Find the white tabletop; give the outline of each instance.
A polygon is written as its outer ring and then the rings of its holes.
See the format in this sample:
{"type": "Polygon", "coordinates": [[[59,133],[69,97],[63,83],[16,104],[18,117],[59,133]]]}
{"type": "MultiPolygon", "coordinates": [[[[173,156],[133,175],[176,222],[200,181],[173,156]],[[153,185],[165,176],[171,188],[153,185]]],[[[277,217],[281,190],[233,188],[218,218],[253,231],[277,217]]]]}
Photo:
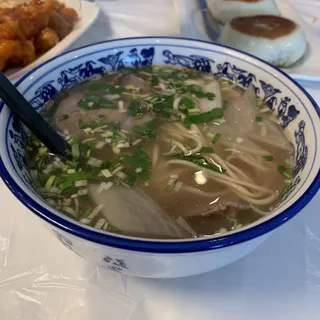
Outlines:
{"type": "MultiPolygon", "coordinates": [[[[43,226],[41,221],[19,203],[1,182],[0,187],[1,212],[0,217],[0,319],[7,320],[157,320],[187,320],[191,319],[228,320],[318,320],[320,316],[320,221],[319,213],[320,197],[319,193],[309,206],[295,218],[276,231],[265,243],[249,256],[229,266],[207,274],[189,278],[166,280],[154,280],[130,278],[91,265],[61,245],[43,226]]],[[[168,0],[157,1],[153,0],[99,0],[103,13],[90,31],[78,42],[76,46],[109,38],[149,35],[179,35],[179,15],[176,10],[180,1],[168,0]]],[[[320,83],[303,83],[304,86],[320,104],[320,83]]],[[[183,0],[186,6],[195,0],[183,0]]],[[[185,15],[187,11],[185,7],[178,12],[185,15]]],[[[298,7],[300,1],[295,1],[298,7]]]]}

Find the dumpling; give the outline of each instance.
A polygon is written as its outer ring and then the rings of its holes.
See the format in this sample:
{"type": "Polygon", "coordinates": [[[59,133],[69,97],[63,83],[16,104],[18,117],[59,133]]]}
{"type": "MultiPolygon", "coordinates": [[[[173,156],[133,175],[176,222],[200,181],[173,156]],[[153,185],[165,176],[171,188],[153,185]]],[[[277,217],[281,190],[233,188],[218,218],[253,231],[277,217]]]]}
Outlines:
{"type": "Polygon", "coordinates": [[[209,10],[214,18],[220,22],[226,23],[234,18],[239,17],[243,17],[255,15],[260,15],[264,14],[269,15],[280,15],[280,12],[274,0],[207,0],[209,10]]]}
{"type": "Polygon", "coordinates": [[[241,50],[256,56],[276,66],[281,67],[289,66],[298,61],[305,54],[307,47],[307,43],[305,35],[300,26],[288,19],[278,16],[274,16],[260,15],[262,16],[242,17],[236,18],[223,27],[218,43],[225,45],[241,50]]]}

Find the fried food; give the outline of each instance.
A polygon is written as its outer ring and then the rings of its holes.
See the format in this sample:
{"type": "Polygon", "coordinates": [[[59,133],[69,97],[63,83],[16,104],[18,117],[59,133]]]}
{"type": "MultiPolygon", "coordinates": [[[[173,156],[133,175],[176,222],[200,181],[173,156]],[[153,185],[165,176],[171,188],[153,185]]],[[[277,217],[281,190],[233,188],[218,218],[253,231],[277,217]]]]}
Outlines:
{"type": "Polygon", "coordinates": [[[0,8],[0,71],[10,68],[24,66],[36,60],[37,56],[49,50],[72,31],[74,25],[78,19],[78,13],[73,9],[68,7],[56,0],[33,0],[29,3],[20,5],[10,8],[0,8]]]}
{"type": "Polygon", "coordinates": [[[35,45],[37,49],[37,53],[42,53],[47,51],[54,47],[55,45],[59,43],[59,37],[57,33],[54,29],[48,27],[44,29],[36,36],[35,41],[35,45]]]}
{"type": "Polygon", "coordinates": [[[36,58],[35,48],[32,41],[28,40],[24,41],[16,40],[5,40],[0,42],[0,69],[2,70],[6,68],[21,66],[24,66],[34,61],[36,58]]]}
{"type": "Polygon", "coordinates": [[[69,34],[72,29],[72,25],[65,20],[63,18],[58,12],[51,14],[49,21],[49,27],[55,30],[59,36],[60,39],[62,39],[68,34],[69,34]]]}

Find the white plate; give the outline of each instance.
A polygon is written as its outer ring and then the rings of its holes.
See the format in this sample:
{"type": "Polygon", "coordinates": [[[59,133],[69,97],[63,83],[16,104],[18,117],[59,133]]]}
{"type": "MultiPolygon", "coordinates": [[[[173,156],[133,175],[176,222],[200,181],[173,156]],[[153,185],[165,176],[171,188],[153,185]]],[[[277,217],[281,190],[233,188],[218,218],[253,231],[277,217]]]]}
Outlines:
{"type": "Polygon", "coordinates": [[[96,19],[99,12],[99,8],[96,3],[87,1],[79,0],[59,0],[68,6],[74,9],[78,12],[79,18],[72,31],[61,41],[54,47],[41,56],[36,60],[32,63],[23,68],[7,70],[6,74],[11,81],[15,81],[16,80],[42,63],[52,58],[61,53],[71,46],[92,24],[96,19]]]}
{"type": "MultiPolygon", "coordinates": [[[[294,9],[284,0],[277,0],[277,4],[282,15],[298,23],[304,29],[308,43],[308,49],[304,57],[299,61],[290,67],[282,69],[292,77],[299,80],[320,81],[320,66],[319,62],[320,44],[320,40],[304,20],[299,17],[294,9]]],[[[190,33],[194,37],[198,39],[215,42],[220,33],[220,27],[211,17],[206,9],[198,9],[191,14],[192,26],[185,30],[183,36],[190,37],[190,33]]]]}

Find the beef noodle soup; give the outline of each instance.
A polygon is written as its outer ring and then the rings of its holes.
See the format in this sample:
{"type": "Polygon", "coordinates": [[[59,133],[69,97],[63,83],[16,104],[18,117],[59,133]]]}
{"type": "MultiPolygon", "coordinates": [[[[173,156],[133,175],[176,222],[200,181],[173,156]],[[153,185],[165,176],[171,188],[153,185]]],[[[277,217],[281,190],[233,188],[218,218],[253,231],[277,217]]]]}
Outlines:
{"type": "Polygon", "coordinates": [[[258,99],[252,86],[245,90],[231,82],[192,70],[163,66],[156,66],[137,69],[123,69],[77,84],[48,103],[42,112],[44,116],[68,141],[72,150],[72,159],[67,160],[54,155],[34,137],[30,137],[25,147],[31,176],[35,187],[48,204],[64,214],[82,223],[104,231],[149,238],[175,239],[220,234],[243,227],[268,214],[277,204],[290,183],[294,151],[278,122],[264,103],[258,99]]]}

